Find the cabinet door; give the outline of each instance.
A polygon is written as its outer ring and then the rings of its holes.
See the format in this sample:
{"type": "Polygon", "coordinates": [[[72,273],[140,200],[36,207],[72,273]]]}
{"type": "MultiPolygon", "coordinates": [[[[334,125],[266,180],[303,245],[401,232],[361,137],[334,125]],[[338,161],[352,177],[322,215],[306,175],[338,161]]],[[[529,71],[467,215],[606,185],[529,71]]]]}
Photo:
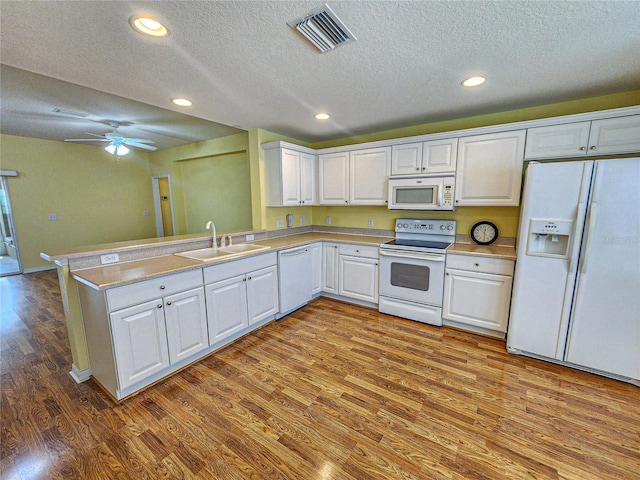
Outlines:
{"type": "Polygon", "coordinates": [[[169,359],[164,314],[163,303],[161,299],[148,302],[111,313],[110,318],[117,369],[119,389],[122,390],[170,366],[169,359]]]}
{"type": "Polygon", "coordinates": [[[386,205],[388,194],[388,180],[390,172],[391,160],[391,147],[384,147],[350,152],[350,172],[349,170],[350,182],[349,201],[350,205],[386,205]]]}
{"type": "Polygon", "coordinates": [[[440,140],[424,142],[422,154],[422,173],[438,173],[455,172],[457,160],[457,156],[458,138],[452,139],[440,140]]]}
{"type": "Polygon", "coordinates": [[[524,151],[525,130],[473,136],[459,139],[456,179],[455,200],[456,206],[518,206],[520,199],[520,190],[522,179],[522,167],[524,151]]]}
{"type": "Polygon", "coordinates": [[[525,159],[529,160],[534,159],[569,157],[578,157],[586,154],[591,121],[541,127],[531,128],[527,130],[525,153],[525,159]]]}
{"type": "Polygon", "coordinates": [[[318,242],[310,245],[309,247],[311,251],[312,255],[312,295],[322,292],[322,280],[323,276],[322,259],[323,258],[322,243],[318,242]]]}
{"type": "Polygon", "coordinates": [[[320,194],[319,203],[323,205],[347,205],[349,200],[349,152],[342,152],[340,153],[320,155],[318,160],[319,164],[319,178],[320,194]]]}
{"type": "Polygon", "coordinates": [[[339,260],[339,294],[348,297],[374,303],[378,303],[378,260],[340,255],[339,260]]]}
{"type": "Polygon", "coordinates": [[[315,155],[300,153],[300,182],[300,192],[299,196],[301,204],[308,205],[313,205],[317,203],[316,172],[317,159],[315,155]]]}
{"type": "Polygon", "coordinates": [[[250,325],[254,324],[279,312],[278,295],[278,290],[277,267],[274,266],[252,272],[246,275],[248,321],[250,325]]]}
{"type": "Polygon", "coordinates": [[[450,269],[446,269],[443,305],[443,318],[461,323],[502,333],[506,332],[507,328],[512,281],[512,276],[498,275],[450,269]]]}
{"type": "Polygon", "coordinates": [[[600,155],[621,153],[634,152],[640,151],[640,115],[629,116],[592,121],[588,152],[589,155],[600,155]]]}
{"type": "Polygon", "coordinates": [[[209,346],[204,290],[201,286],[200,288],[195,289],[169,296],[164,298],[166,324],[170,363],[173,364],[203,350],[209,346]]]}
{"type": "Polygon", "coordinates": [[[282,200],[283,206],[298,206],[300,203],[300,153],[286,149],[282,149],[281,159],[282,165],[282,200]]]}
{"type": "Polygon", "coordinates": [[[338,294],[338,265],[339,249],[337,244],[327,243],[323,243],[323,255],[322,286],[322,290],[329,293],[338,294]]]}
{"type": "Polygon", "coordinates": [[[237,332],[242,330],[248,326],[247,305],[247,297],[246,280],[245,275],[240,275],[205,286],[206,305],[209,334],[209,341],[211,345],[215,344],[237,332]]]}
{"type": "Polygon", "coordinates": [[[423,145],[421,142],[415,143],[400,145],[394,145],[392,148],[392,156],[391,175],[412,175],[421,173],[421,166],[423,154],[423,145]]]}

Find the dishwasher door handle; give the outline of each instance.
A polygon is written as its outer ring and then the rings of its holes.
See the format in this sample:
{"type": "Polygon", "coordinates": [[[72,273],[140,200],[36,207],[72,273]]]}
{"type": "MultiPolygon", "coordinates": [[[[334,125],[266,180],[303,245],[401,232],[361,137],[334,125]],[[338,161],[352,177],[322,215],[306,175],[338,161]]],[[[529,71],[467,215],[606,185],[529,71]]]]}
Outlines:
{"type": "Polygon", "coordinates": [[[309,251],[306,247],[305,249],[302,249],[294,251],[289,251],[281,252],[281,257],[286,258],[292,258],[300,256],[305,254],[309,251]]]}

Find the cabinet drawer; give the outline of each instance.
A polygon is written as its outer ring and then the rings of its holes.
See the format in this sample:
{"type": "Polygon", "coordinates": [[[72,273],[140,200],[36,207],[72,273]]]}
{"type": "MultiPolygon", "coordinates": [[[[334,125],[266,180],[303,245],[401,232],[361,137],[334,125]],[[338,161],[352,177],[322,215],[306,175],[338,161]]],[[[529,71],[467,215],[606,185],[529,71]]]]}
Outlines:
{"type": "Polygon", "coordinates": [[[348,244],[339,244],[339,254],[352,256],[377,259],[379,256],[379,250],[378,246],[368,246],[348,244]]]}
{"type": "Polygon", "coordinates": [[[110,312],[129,306],[145,302],[190,289],[199,287],[203,285],[202,278],[202,270],[197,269],[189,271],[170,275],[110,289],[106,291],[107,304],[110,312]]]}
{"type": "Polygon", "coordinates": [[[505,259],[481,256],[460,255],[452,254],[447,254],[446,263],[446,268],[496,274],[512,276],[514,268],[514,261],[505,259]]]}
{"type": "Polygon", "coordinates": [[[264,254],[254,256],[204,268],[204,283],[207,284],[220,281],[234,276],[243,275],[249,272],[273,266],[277,264],[277,256],[276,251],[264,254]]]}

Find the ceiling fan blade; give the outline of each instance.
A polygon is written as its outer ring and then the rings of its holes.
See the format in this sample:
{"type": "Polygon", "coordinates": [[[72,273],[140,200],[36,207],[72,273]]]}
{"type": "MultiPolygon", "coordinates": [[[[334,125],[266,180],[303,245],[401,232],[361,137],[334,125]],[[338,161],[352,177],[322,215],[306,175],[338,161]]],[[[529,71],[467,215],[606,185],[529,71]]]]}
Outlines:
{"type": "Polygon", "coordinates": [[[63,141],[70,142],[107,142],[111,140],[102,138],[100,139],[66,139],[63,141]]]}
{"type": "Polygon", "coordinates": [[[104,135],[102,135],[94,134],[90,132],[83,132],[87,135],[89,135],[105,139],[108,138],[104,135]]]}
{"type": "Polygon", "coordinates": [[[157,150],[157,147],[148,145],[134,141],[131,141],[134,139],[130,139],[126,138],[122,140],[124,144],[143,149],[151,151],[153,151],[157,150]]]}
{"type": "Polygon", "coordinates": [[[147,139],[140,139],[127,137],[123,137],[124,140],[131,141],[139,143],[150,144],[154,144],[155,142],[151,140],[147,139]]]}

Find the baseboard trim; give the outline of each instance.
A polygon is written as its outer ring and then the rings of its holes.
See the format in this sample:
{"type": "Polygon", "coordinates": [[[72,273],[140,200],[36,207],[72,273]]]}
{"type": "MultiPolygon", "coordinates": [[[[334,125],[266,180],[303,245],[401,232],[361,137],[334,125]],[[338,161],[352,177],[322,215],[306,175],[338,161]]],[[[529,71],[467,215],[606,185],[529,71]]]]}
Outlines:
{"type": "Polygon", "coordinates": [[[82,383],[90,379],[91,373],[91,369],[79,370],[74,363],[72,365],[72,369],[69,373],[72,378],[78,383],[82,383]]]}
{"type": "Polygon", "coordinates": [[[51,266],[44,266],[36,267],[25,269],[23,269],[23,274],[35,273],[38,272],[50,270],[55,270],[57,266],[53,265],[51,266]]]}

